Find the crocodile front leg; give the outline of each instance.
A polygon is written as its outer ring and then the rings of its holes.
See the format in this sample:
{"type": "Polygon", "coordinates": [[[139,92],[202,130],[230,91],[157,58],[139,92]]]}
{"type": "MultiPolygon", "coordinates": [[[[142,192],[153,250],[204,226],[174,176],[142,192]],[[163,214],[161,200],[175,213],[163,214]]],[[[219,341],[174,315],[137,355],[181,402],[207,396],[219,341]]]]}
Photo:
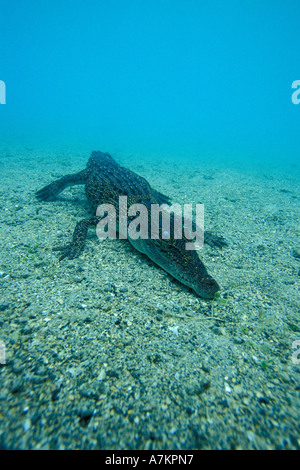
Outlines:
{"type": "Polygon", "coordinates": [[[59,257],[59,261],[65,258],[73,259],[79,256],[84,246],[85,241],[87,234],[89,226],[95,226],[101,221],[102,217],[95,216],[91,218],[82,220],[77,223],[75,229],[73,233],[73,238],[70,244],[63,246],[54,248],[53,251],[61,251],[61,256],[59,257]]]}

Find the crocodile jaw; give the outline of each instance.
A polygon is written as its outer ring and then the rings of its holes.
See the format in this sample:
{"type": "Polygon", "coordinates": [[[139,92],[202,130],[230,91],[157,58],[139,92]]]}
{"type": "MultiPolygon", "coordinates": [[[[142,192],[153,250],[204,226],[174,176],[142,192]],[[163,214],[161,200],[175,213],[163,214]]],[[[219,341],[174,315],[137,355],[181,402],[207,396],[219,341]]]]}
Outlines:
{"type": "MultiPolygon", "coordinates": [[[[213,299],[215,294],[220,290],[218,283],[209,275],[204,265],[198,256],[195,251],[187,251],[183,248],[183,244],[178,241],[176,243],[176,259],[172,255],[172,251],[168,250],[168,241],[145,239],[138,239],[134,240],[129,237],[128,239],[133,246],[139,251],[146,255],[155,263],[184,285],[190,288],[200,297],[208,299],[213,299]]],[[[169,248],[171,245],[174,249],[174,244],[169,244],[169,248]]]]}

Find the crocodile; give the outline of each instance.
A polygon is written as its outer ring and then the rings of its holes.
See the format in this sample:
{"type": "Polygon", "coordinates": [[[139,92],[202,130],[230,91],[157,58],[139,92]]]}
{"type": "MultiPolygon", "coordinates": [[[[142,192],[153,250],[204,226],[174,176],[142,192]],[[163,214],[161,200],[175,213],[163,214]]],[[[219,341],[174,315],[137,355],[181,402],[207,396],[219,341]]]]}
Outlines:
{"type": "MultiPolygon", "coordinates": [[[[101,204],[112,204],[118,211],[119,196],[127,196],[129,205],[141,203],[148,207],[152,204],[169,204],[171,198],[152,188],[146,179],[130,170],[118,164],[109,153],[98,151],[93,151],[84,170],[74,174],[69,174],[49,184],[36,192],[36,197],[43,201],[51,201],[67,187],[81,184],[85,185],[85,194],[90,204],[95,210],[101,204]]],[[[158,239],[140,239],[134,239],[128,236],[129,243],[140,252],[148,256],[151,260],[184,285],[192,289],[198,296],[208,299],[213,299],[215,295],[220,289],[219,285],[207,271],[195,250],[186,250],[184,239],[175,239],[170,235],[169,239],[164,239],[161,235],[162,229],[160,225],[159,230],[160,235],[158,239]]],[[[86,219],[80,220],[76,225],[71,243],[53,249],[60,252],[60,261],[66,258],[72,259],[78,257],[82,251],[89,227],[97,225],[103,217],[96,215],[86,219]]],[[[204,241],[211,246],[221,248],[227,244],[224,238],[205,232],[204,241]]],[[[174,224],[174,217],[171,213],[171,225],[174,224]]]]}

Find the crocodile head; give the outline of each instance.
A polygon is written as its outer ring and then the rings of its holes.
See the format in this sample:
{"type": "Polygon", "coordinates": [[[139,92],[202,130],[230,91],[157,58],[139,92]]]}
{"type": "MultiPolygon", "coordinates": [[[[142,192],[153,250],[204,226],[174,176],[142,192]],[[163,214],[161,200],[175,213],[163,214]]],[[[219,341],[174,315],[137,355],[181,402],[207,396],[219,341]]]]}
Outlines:
{"type": "Polygon", "coordinates": [[[210,276],[195,250],[186,250],[186,248],[184,240],[166,239],[167,240],[159,239],[154,240],[150,239],[143,240],[141,239],[133,240],[129,238],[129,240],[135,248],[145,254],[154,262],[180,282],[190,288],[199,296],[203,298],[212,299],[216,293],[220,288],[217,282],[210,276]]]}
{"type": "Polygon", "coordinates": [[[197,294],[201,297],[209,299],[213,299],[215,295],[220,289],[220,288],[217,282],[206,272],[205,276],[201,278],[201,276],[196,279],[194,284],[191,287],[196,293],[197,294]]]}

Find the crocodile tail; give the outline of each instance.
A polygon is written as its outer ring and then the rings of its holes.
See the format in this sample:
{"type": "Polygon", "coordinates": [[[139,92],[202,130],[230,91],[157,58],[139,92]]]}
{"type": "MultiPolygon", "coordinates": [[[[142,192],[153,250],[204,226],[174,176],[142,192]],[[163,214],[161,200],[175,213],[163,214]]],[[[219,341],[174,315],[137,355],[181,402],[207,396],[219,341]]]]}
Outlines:
{"type": "Polygon", "coordinates": [[[106,152],[96,151],[92,151],[89,159],[87,165],[88,167],[95,164],[98,165],[104,165],[108,163],[111,165],[112,164],[116,165],[116,163],[112,156],[108,153],[106,152]]]}

